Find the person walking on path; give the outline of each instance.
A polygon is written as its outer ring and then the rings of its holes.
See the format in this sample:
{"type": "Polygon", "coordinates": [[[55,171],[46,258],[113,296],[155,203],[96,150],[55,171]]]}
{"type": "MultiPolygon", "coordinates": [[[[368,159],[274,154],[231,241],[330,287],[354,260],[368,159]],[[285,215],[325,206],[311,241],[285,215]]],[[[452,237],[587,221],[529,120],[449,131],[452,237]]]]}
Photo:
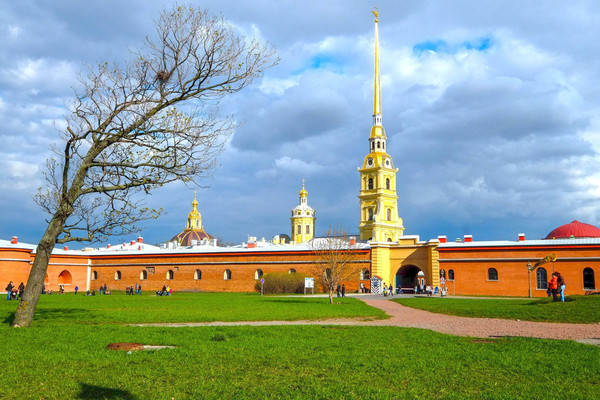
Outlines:
{"type": "Polygon", "coordinates": [[[558,272],[556,272],[557,276],[557,288],[560,293],[561,302],[565,302],[565,298],[564,294],[566,286],[565,281],[562,275],[558,272]]]}
{"type": "Polygon", "coordinates": [[[79,289],[77,284],[74,289],[75,293],[76,296],[77,293],[79,289]]]}
{"type": "Polygon", "coordinates": [[[336,293],[338,298],[339,297],[341,296],[340,293],[341,288],[339,284],[338,284],[336,288],[336,293]]]}
{"type": "Polygon", "coordinates": [[[345,284],[342,284],[341,291],[342,297],[345,297],[346,287],[345,289],[345,284]]]}
{"type": "Polygon", "coordinates": [[[7,289],[7,300],[11,300],[12,290],[14,287],[13,283],[11,280],[5,289],[6,291],[7,289]]]}
{"type": "Polygon", "coordinates": [[[24,292],[25,288],[24,284],[22,281],[18,287],[18,290],[19,298],[21,298],[24,292]]]}

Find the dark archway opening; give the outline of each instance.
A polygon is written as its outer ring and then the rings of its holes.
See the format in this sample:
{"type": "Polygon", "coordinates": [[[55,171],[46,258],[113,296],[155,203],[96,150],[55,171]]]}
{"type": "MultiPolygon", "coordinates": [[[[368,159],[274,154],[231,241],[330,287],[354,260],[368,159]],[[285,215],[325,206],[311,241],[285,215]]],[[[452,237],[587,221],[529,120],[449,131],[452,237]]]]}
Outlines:
{"type": "Polygon", "coordinates": [[[415,286],[418,285],[418,275],[421,269],[413,265],[408,265],[400,268],[397,272],[395,278],[395,287],[397,288],[414,289],[415,286]]]}

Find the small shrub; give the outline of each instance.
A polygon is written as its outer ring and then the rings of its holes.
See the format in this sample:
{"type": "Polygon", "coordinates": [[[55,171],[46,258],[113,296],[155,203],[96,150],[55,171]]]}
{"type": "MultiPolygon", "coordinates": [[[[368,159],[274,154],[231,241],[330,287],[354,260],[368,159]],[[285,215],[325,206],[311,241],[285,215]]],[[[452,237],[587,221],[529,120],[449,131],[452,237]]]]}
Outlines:
{"type": "Polygon", "coordinates": [[[211,337],[210,341],[222,342],[227,340],[227,335],[222,333],[216,333],[211,337]]]}
{"type": "MultiPolygon", "coordinates": [[[[273,273],[264,274],[264,294],[304,293],[304,282],[306,275],[300,273],[274,272],[273,273]]],[[[255,287],[256,292],[261,292],[261,284],[258,280],[255,287]]]]}

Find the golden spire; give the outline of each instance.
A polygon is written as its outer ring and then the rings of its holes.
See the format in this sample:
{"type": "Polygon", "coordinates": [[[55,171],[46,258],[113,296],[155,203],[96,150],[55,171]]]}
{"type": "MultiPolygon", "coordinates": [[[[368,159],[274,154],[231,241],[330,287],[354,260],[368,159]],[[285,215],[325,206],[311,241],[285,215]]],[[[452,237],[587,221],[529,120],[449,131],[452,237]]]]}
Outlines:
{"type": "Polygon", "coordinates": [[[194,199],[192,203],[192,211],[188,214],[188,218],[186,226],[186,230],[203,229],[202,224],[202,218],[200,213],[197,208],[198,202],[196,196],[196,191],[194,191],[194,199]]]}
{"type": "Polygon", "coordinates": [[[374,120],[374,125],[381,125],[381,106],[380,83],[380,73],[379,54],[378,31],[378,12],[377,8],[372,12],[375,16],[375,66],[374,89],[374,110],[373,114],[374,120]],[[379,116],[379,118],[376,117],[379,116]]]}
{"type": "Polygon", "coordinates": [[[301,198],[306,198],[307,196],[307,191],[305,189],[305,181],[303,178],[302,183],[302,189],[299,194],[301,198]]]}

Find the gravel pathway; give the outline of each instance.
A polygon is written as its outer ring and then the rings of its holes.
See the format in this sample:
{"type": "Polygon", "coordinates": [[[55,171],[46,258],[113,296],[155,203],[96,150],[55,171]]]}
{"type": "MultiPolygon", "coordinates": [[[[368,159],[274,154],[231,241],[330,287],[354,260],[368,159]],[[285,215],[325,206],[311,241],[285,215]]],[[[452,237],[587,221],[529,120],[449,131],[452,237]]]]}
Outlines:
{"type": "Polygon", "coordinates": [[[341,325],[364,326],[388,326],[421,328],[454,335],[486,338],[491,337],[519,336],[552,339],[577,340],[583,343],[600,345],[600,324],[579,324],[535,322],[503,319],[473,318],[445,315],[411,308],[379,297],[360,297],[360,299],[371,306],[381,309],[391,316],[387,320],[340,319],[287,321],[250,321],[195,323],[172,323],[136,324],[136,326],[158,326],[179,327],[202,326],[262,326],[285,325],[341,325]]]}

